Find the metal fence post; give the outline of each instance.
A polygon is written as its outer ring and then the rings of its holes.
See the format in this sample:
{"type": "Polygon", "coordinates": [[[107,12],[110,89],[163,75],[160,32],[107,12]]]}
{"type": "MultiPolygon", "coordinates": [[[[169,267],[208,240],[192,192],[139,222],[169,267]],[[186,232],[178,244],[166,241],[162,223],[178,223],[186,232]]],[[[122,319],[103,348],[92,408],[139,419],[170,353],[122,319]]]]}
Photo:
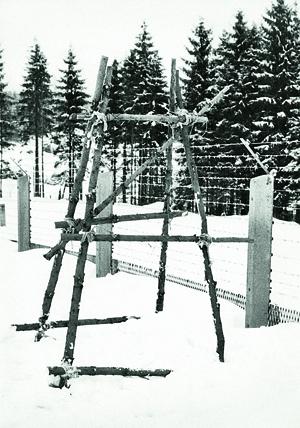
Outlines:
{"type": "Polygon", "coordinates": [[[18,178],[17,183],[18,191],[18,195],[17,199],[18,203],[18,251],[25,251],[30,249],[30,186],[29,177],[26,175],[18,178]]]}
{"type": "Polygon", "coordinates": [[[252,179],[250,183],[250,199],[249,216],[248,237],[255,241],[248,244],[247,286],[246,297],[246,309],[245,326],[251,328],[264,326],[268,326],[268,318],[270,287],[271,257],[272,231],[273,217],[273,202],[274,178],[269,175],[265,175],[252,179]]]}
{"type": "MultiPolygon", "coordinates": [[[[96,242],[96,277],[103,277],[111,272],[112,260],[112,242],[103,242],[99,241],[101,242],[96,242]]],[[[96,201],[97,205],[107,198],[113,191],[113,172],[109,171],[110,172],[100,173],[98,179],[96,194],[96,201]]],[[[96,234],[110,234],[112,231],[112,223],[105,224],[101,224],[96,226],[96,234]]],[[[113,204],[111,203],[102,211],[100,213],[97,217],[106,217],[112,215],[113,209],[113,204]]]]}

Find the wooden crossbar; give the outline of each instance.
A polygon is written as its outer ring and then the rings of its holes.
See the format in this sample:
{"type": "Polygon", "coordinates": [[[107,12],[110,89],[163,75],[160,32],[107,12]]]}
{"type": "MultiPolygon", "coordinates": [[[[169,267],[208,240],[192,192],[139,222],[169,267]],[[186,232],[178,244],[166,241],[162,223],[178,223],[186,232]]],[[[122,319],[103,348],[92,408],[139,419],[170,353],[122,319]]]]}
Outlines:
{"type": "MultiPolygon", "coordinates": [[[[143,241],[154,242],[201,242],[200,237],[195,235],[136,235],[110,234],[112,235],[104,234],[91,234],[91,240],[98,241],[107,241],[109,242],[120,241],[145,242],[143,241]]],[[[246,237],[211,237],[211,242],[216,243],[251,243],[255,241],[246,237]]],[[[80,241],[84,239],[84,234],[61,233],[61,240],[66,242],[71,241],[80,241]]]]}
{"type": "MultiPolygon", "coordinates": [[[[140,317],[132,316],[123,316],[119,317],[114,317],[103,319],[84,319],[78,320],[77,326],[99,325],[104,324],[112,324],[125,322],[131,319],[140,319],[140,317]]],[[[37,330],[41,327],[41,323],[26,323],[24,324],[12,324],[12,326],[16,327],[16,331],[26,331],[37,330]]],[[[68,327],[69,323],[69,320],[59,320],[57,321],[53,321],[46,323],[43,327],[44,330],[47,330],[51,328],[61,328],[68,327]]]]}
{"type": "MultiPolygon", "coordinates": [[[[91,376],[100,375],[108,375],[131,376],[137,376],[145,378],[152,376],[161,377],[165,377],[173,371],[169,369],[157,369],[153,370],[147,369],[133,369],[122,367],[107,367],[85,366],[71,368],[77,375],[87,375],[91,376]]],[[[52,375],[66,376],[68,375],[64,367],[58,366],[48,367],[49,374],[52,375]]]]}
{"type": "MultiPolygon", "coordinates": [[[[133,221],[145,220],[158,219],[164,219],[167,215],[171,218],[179,217],[185,215],[185,211],[174,211],[168,214],[164,213],[151,213],[131,214],[123,215],[117,216],[119,215],[114,215],[106,217],[98,218],[94,218],[91,222],[92,225],[104,224],[109,223],[115,223],[133,221]]],[[[70,224],[66,221],[56,221],[55,224],[55,228],[68,228],[70,224]]]]}
{"type": "MultiPolygon", "coordinates": [[[[105,116],[106,121],[111,122],[109,121],[125,122],[123,121],[145,122],[149,122],[164,123],[172,125],[173,124],[178,124],[207,123],[207,117],[197,114],[191,114],[187,113],[181,114],[172,114],[168,115],[164,114],[143,114],[145,115],[138,114],[116,113],[110,113],[105,116]]],[[[87,120],[90,118],[85,115],[71,115],[69,120],[80,119],[87,120]]]]}

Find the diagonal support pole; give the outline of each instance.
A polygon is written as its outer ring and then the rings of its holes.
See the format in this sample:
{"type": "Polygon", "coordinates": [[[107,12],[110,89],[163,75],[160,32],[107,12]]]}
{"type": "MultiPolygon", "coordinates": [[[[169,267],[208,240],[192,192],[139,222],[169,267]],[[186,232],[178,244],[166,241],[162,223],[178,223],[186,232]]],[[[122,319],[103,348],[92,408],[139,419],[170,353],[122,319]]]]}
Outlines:
{"type": "MultiPolygon", "coordinates": [[[[84,273],[87,257],[89,245],[89,239],[84,239],[81,243],[76,265],[72,297],[69,317],[69,321],[66,338],[63,360],[65,363],[72,364],[73,362],[76,337],[77,331],[81,297],[84,283],[84,273]]],[[[86,203],[84,220],[85,224],[83,231],[87,233],[90,229],[90,223],[94,216],[93,214],[93,210],[96,200],[96,189],[101,160],[102,150],[104,139],[104,126],[102,123],[99,130],[97,147],[95,148],[92,168],[89,181],[89,185],[86,203]]],[[[110,88],[112,75],[112,67],[108,67],[106,77],[106,90],[101,105],[100,112],[105,114],[108,105],[110,88]]]]}
{"type": "Polygon", "coordinates": [[[175,140],[172,136],[160,147],[152,157],[147,160],[123,183],[108,197],[102,202],[94,208],[94,216],[98,215],[101,211],[113,201],[117,196],[121,194],[124,188],[128,188],[133,181],[149,166],[156,161],[156,160],[175,140]]]}
{"type": "MultiPolygon", "coordinates": [[[[172,200],[172,145],[166,149],[166,167],[165,188],[165,192],[164,209],[165,217],[163,221],[162,234],[164,236],[168,236],[169,232],[170,217],[170,213],[172,200]]],[[[158,280],[158,291],[156,305],[156,312],[162,311],[164,304],[166,269],[167,258],[168,240],[162,243],[160,256],[158,280]]],[[[171,79],[170,86],[169,105],[169,109],[170,113],[174,113],[175,109],[175,96],[176,78],[176,60],[172,58],[171,69],[171,79]]],[[[168,131],[172,136],[172,131],[168,131]]]]}
{"type": "MultiPolygon", "coordinates": [[[[42,315],[39,319],[41,326],[41,331],[37,332],[36,339],[37,341],[41,339],[44,326],[48,318],[52,302],[59,276],[65,251],[66,243],[61,242],[56,248],[55,250],[44,255],[45,258],[49,260],[55,255],[55,257],[42,304],[42,315]]],[[[72,192],[68,205],[66,217],[73,219],[79,198],[79,195],[82,188],[82,184],[86,171],[91,149],[93,133],[92,131],[96,121],[96,115],[93,115],[88,122],[86,128],[84,137],[83,148],[79,167],[76,175],[72,192]]],[[[94,100],[99,102],[99,94],[102,94],[104,83],[104,76],[108,60],[108,57],[102,56],[100,63],[97,84],[96,86],[94,100]]]]}
{"type": "MultiPolygon", "coordinates": [[[[216,282],[214,279],[211,267],[211,263],[209,254],[208,245],[200,245],[203,256],[205,274],[205,278],[208,284],[209,292],[214,323],[217,340],[217,351],[220,361],[224,363],[224,353],[225,341],[220,313],[220,306],[217,300],[216,287],[216,282]]],[[[190,146],[188,126],[184,124],[181,131],[182,140],[186,155],[187,163],[195,196],[197,210],[201,218],[201,234],[208,235],[208,230],[206,214],[201,192],[196,164],[195,163],[190,146]]],[[[176,72],[176,89],[177,103],[179,108],[183,108],[183,104],[180,85],[179,71],[176,72]]]]}

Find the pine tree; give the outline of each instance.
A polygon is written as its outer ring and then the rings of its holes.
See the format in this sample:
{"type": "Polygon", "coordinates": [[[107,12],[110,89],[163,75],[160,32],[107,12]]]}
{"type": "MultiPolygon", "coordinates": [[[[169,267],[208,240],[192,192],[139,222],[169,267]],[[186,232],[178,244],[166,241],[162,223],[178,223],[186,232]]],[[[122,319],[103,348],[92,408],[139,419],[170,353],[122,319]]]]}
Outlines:
{"type": "Polygon", "coordinates": [[[43,186],[44,182],[43,175],[43,137],[50,131],[52,122],[52,112],[51,107],[52,93],[50,87],[50,76],[47,70],[47,61],[38,44],[36,43],[31,50],[27,68],[27,73],[24,79],[20,96],[19,118],[21,127],[22,137],[26,143],[32,135],[35,140],[35,170],[34,195],[39,196],[43,195],[43,186]],[[41,151],[40,148],[40,138],[41,140],[41,151]]]}
{"type": "Polygon", "coordinates": [[[245,149],[240,142],[240,138],[247,138],[251,135],[249,127],[251,123],[250,113],[251,109],[250,102],[247,98],[249,86],[253,82],[249,77],[249,69],[250,63],[258,37],[254,29],[250,30],[246,23],[242,12],[238,12],[231,32],[224,32],[219,45],[215,52],[213,66],[215,73],[214,87],[217,92],[229,84],[230,88],[219,105],[218,103],[209,116],[209,137],[211,144],[208,155],[208,175],[214,177],[208,182],[213,191],[214,207],[213,214],[224,214],[243,213],[246,204],[244,188],[250,178],[252,162],[245,149]]]}
{"type": "MultiPolygon", "coordinates": [[[[187,47],[188,59],[184,60],[185,65],[183,70],[186,76],[182,79],[184,84],[185,105],[186,109],[190,112],[196,111],[200,109],[205,101],[210,97],[211,74],[210,65],[211,43],[211,31],[206,29],[202,20],[201,20],[193,32],[193,36],[189,38],[190,46],[187,47]]],[[[176,179],[177,185],[175,192],[175,200],[174,207],[180,208],[192,209],[193,191],[183,148],[181,146],[176,150],[176,155],[179,168],[176,179]]],[[[202,165],[202,160],[199,145],[204,143],[202,135],[204,129],[200,126],[193,128],[190,136],[190,140],[194,157],[198,168],[202,165]]]]}
{"type": "Polygon", "coordinates": [[[264,18],[263,29],[265,50],[262,59],[262,74],[260,80],[260,93],[258,107],[260,118],[258,122],[258,135],[257,142],[262,143],[259,147],[259,152],[269,169],[275,168],[277,172],[277,177],[275,181],[275,194],[274,198],[275,214],[281,218],[285,218],[287,214],[286,210],[293,201],[293,196],[291,190],[286,188],[291,179],[297,180],[297,174],[293,177],[291,169],[287,173],[287,167],[290,163],[294,166],[294,159],[292,154],[299,144],[299,99],[300,95],[299,76],[299,27],[297,15],[283,0],[276,0],[264,18]]]}
{"type": "Polygon", "coordinates": [[[56,166],[60,169],[60,175],[64,182],[68,182],[69,194],[71,194],[74,182],[74,177],[76,166],[76,162],[80,157],[82,146],[82,136],[84,125],[77,117],[82,111],[87,102],[88,96],[84,89],[84,81],[80,76],[80,71],[77,67],[77,62],[74,54],[70,48],[64,62],[67,68],[60,70],[61,75],[55,96],[55,109],[56,113],[55,120],[55,130],[56,132],[55,139],[58,144],[56,152],[60,159],[56,166]],[[67,168],[62,168],[62,164],[67,164],[67,168]]]}
{"type": "Polygon", "coordinates": [[[12,100],[6,91],[6,84],[4,81],[4,74],[3,70],[4,66],[2,59],[2,50],[0,50],[0,197],[2,197],[2,179],[7,177],[12,174],[8,163],[4,160],[3,153],[5,148],[9,147],[10,143],[10,139],[13,131],[12,126],[12,121],[11,104],[12,100]]]}
{"type": "MultiPolygon", "coordinates": [[[[130,52],[129,56],[125,60],[122,67],[123,109],[127,113],[146,114],[153,113],[162,114],[167,112],[167,105],[166,84],[162,69],[161,62],[158,52],[154,49],[151,36],[148,31],[145,23],[144,23],[134,48],[130,52]]],[[[130,160],[125,173],[132,172],[134,168],[142,163],[153,154],[157,145],[161,145],[165,139],[167,134],[167,129],[164,125],[138,124],[129,123],[125,124],[123,138],[123,152],[130,160]]],[[[136,187],[132,186],[131,193],[136,195],[139,203],[142,204],[154,202],[163,195],[163,183],[161,182],[162,166],[162,161],[159,161],[140,176],[136,187]]]]}

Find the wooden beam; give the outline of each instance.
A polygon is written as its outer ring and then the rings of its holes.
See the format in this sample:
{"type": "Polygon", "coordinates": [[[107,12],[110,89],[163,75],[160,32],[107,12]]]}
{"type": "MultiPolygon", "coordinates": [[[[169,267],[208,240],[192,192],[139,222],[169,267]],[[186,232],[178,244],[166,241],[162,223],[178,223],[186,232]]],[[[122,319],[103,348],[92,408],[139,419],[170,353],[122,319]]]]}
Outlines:
{"type": "Polygon", "coordinates": [[[203,116],[200,116],[196,114],[189,114],[189,113],[178,115],[161,115],[155,114],[157,115],[151,114],[142,115],[134,114],[114,114],[112,113],[107,115],[107,121],[124,121],[147,122],[153,122],[170,124],[182,124],[186,123],[190,124],[195,123],[207,123],[207,118],[203,116]]]}
{"type": "MultiPolygon", "coordinates": [[[[87,123],[83,141],[83,147],[79,167],[75,177],[73,188],[68,204],[66,218],[69,218],[73,219],[79,199],[79,196],[82,189],[82,184],[86,171],[91,149],[94,126],[97,116],[93,114],[87,123]]],[[[59,276],[65,251],[66,242],[61,241],[47,252],[44,256],[45,260],[49,260],[55,256],[52,268],[44,296],[42,308],[42,315],[39,319],[40,323],[44,324],[48,319],[52,302],[59,276]]],[[[94,100],[97,96],[98,98],[97,91],[103,93],[103,82],[99,78],[95,89],[94,100]]],[[[98,75],[102,74],[104,69],[106,69],[107,60],[106,57],[102,57],[100,63],[98,75]]],[[[39,340],[39,336],[35,339],[39,340]]]]}
{"type": "MultiPolygon", "coordinates": [[[[95,234],[91,237],[93,241],[105,241],[112,242],[116,241],[137,242],[142,242],[146,241],[151,242],[194,242],[198,243],[201,242],[200,237],[195,235],[135,235],[111,234],[107,235],[103,234],[95,234]]],[[[253,239],[246,238],[242,237],[210,237],[212,243],[218,243],[233,243],[232,242],[245,243],[253,242],[253,239]]],[[[84,236],[83,234],[61,233],[61,241],[81,241],[84,236]]]]}
{"type": "MultiPolygon", "coordinates": [[[[166,163],[165,186],[164,213],[166,214],[163,221],[162,230],[162,237],[169,235],[170,214],[172,202],[172,172],[173,168],[172,161],[172,145],[166,151],[166,163]]],[[[160,255],[158,279],[158,288],[156,304],[156,312],[162,311],[164,306],[165,285],[166,271],[168,240],[162,242],[160,255]]],[[[176,75],[176,60],[172,58],[171,69],[171,77],[169,99],[169,112],[174,114],[175,108],[175,97],[176,75]]],[[[172,136],[172,129],[169,128],[169,136],[172,136]]]]}
{"type": "MultiPolygon", "coordinates": [[[[71,304],[69,314],[69,322],[67,330],[66,337],[63,359],[64,363],[72,364],[74,358],[74,354],[77,330],[77,326],[80,308],[81,297],[84,284],[84,276],[85,266],[87,259],[89,244],[88,239],[81,242],[75,270],[73,289],[71,304]]],[[[101,160],[102,150],[104,142],[104,124],[100,123],[98,132],[97,145],[94,151],[93,161],[89,180],[88,193],[86,196],[86,202],[84,220],[85,225],[83,229],[84,232],[89,232],[90,228],[90,222],[93,218],[93,212],[96,200],[96,189],[101,160]]],[[[112,74],[112,67],[107,67],[107,70],[105,82],[105,90],[100,105],[100,112],[105,114],[108,105],[112,74]]]]}
{"type": "MultiPolygon", "coordinates": [[[[157,369],[153,370],[143,369],[133,369],[121,367],[107,367],[85,366],[79,367],[74,367],[74,371],[78,375],[87,375],[91,376],[100,375],[110,375],[115,376],[115,375],[128,377],[129,376],[136,376],[145,378],[148,377],[165,377],[173,371],[169,369],[157,369]]],[[[58,366],[48,367],[49,374],[52,375],[67,376],[65,368],[58,366]]]]}
{"type": "MultiPolygon", "coordinates": [[[[217,341],[217,351],[220,361],[224,363],[224,355],[225,341],[220,312],[220,306],[217,299],[216,288],[217,283],[214,279],[212,271],[208,245],[202,245],[201,248],[203,258],[205,273],[205,278],[208,284],[212,313],[217,341]]],[[[181,131],[182,141],[184,145],[187,163],[195,196],[197,210],[201,219],[201,234],[207,235],[208,231],[207,220],[198,175],[197,167],[195,163],[190,145],[189,136],[189,131],[188,126],[183,125],[181,131]]],[[[176,71],[176,93],[178,106],[182,109],[183,105],[180,83],[179,71],[176,71]]],[[[215,102],[219,100],[218,95],[215,102]]]]}
{"type": "Polygon", "coordinates": [[[103,88],[103,86],[105,78],[106,69],[108,61],[108,57],[104,56],[102,56],[100,62],[96,83],[96,85],[92,102],[93,105],[96,109],[100,100],[103,88]]]}
{"type": "MultiPolygon", "coordinates": [[[[164,219],[167,215],[171,218],[179,217],[184,215],[187,213],[184,211],[173,211],[168,214],[164,213],[147,213],[135,214],[117,215],[113,215],[101,218],[94,218],[91,222],[92,225],[102,224],[109,223],[113,223],[126,222],[143,220],[160,219],[164,219]]],[[[56,221],[55,224],[55,228],[61,228],[66,229],[69,227],[69,223],[66,221],[56,221]]]]}
{"type": "MultiPolygon", "coordinates": [[[[92,115],[87,123],[84,136],[83,143],[83,147],[79,167],[76,174],[72,191],[71,195],[69,199],[66,217],[67,218],[73,219],[79,199],[79,196],[82,189],[82,184],[85,174],[90,155],[92,140],[92,133],[95,121],[96,121],[97,117],[96,115],[92,115]]],[[[43,257],[47,260],[51,260],[59,251],[64,249],[64,248],[61,242],[49,250],[43,257]]],[[[107,57],[102,57],[101,60],[98,73],[98,77],[103,71],[106,67],[107,61],[107,57]]],[[[94,95],[94,99],[98,98],[98,93],[99,89],[103,90],[103,82],[97,81],[97,83],[94,95]]]]}
{"type": "MultiPolygon", "coordinates": [[[[131,317],[125,316],[120,317],[114,317],[103,319],[84,319],[78,320],[77,326],[82,326],[97,325],[108,324],[112,324],[125,322],[131,319],[140,319],[140,317],[130,316],[131,317]]],[[[12,324],[12,326],[16,327],[16,331],[25,331],[38,330],[42,324],[38,323],[26,323],[24,324],[12,324]]],[[[53,328],[64,328],[69,326],[69,320],[59,320],[57,321],[52,321],[44,325],[47,330],[53,328]]]]}
{"type": "MultiPolygon", "coordinates": [[[[116,113],[110,113],[106,115],[106,119],[108,122],[113,121],[122,122],[126,121],[141,122],[148,122],[163,123],[171,125],[182,124],[190,124],[200,123],[204,124],[207,123],[207,117],[197,114],[183,113],[185,114],[173,114],[169,115],[163,114],[138,114],[116,113]]],[[[81,119],[88,119],[86,115],[72,115],[72,118],[81,119]]]]}

